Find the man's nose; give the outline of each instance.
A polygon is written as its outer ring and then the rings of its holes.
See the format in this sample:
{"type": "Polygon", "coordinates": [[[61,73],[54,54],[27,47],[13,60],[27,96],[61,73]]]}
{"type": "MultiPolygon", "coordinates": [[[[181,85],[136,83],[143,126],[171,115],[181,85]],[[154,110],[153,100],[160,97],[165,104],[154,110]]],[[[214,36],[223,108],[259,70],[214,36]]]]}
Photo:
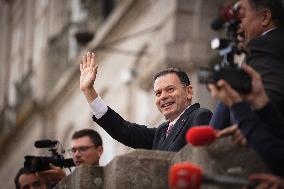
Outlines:
{"type": "Polygon", "coordinates": [[[74,155],[72,156],[79,157],[81,156],[81,153],[78,151],[80,150],[76,150],[76,152],[72,154],[74,155]]]}
{"type": "Polygon", "coordinates": [[[163,91],[160,96],[160,99],[165,99],[169,97],[168,93],[165,91],[163,91]]]}

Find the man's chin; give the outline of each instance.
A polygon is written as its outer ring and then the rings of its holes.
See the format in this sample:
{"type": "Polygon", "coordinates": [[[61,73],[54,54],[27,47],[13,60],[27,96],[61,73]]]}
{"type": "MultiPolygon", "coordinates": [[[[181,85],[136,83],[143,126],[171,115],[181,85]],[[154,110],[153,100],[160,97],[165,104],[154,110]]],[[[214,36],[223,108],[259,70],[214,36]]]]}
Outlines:
{"type": "Polygon", "coordinates": [[[166,120],[170,120],[172,116],[172,112],[163,112],[163,114],[166,120]]]}

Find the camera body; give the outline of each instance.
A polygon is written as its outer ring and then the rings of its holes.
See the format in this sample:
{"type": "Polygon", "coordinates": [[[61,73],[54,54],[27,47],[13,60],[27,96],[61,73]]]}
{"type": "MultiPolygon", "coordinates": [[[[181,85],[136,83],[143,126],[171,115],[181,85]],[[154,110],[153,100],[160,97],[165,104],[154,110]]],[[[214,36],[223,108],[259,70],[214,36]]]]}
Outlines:
{"type": "Polygon", "coordinates": [[[38,148],[49,148],[49,152],[50,150],[52,154],[51,156],[33,156],[29,155],[25,156],[25,158],[24,167],[28,168],[30,171],[35,172],[47,170],[51,169],[50,168],[50,164],[52,164],[59,167],[64,168],[68,167],[69,168],[75,165],[72,158],[66,159],[62,156],[64,155],[58,153],[57,150],[57,146],[58,142],[57,141],[45,140],[40,140],[42,141],[37,141],[35,142],[35,146],[38,148]]]}
{"type": "Polygon", "coordinates": [[[200,83],[207,83],[205,84],[211,83],[215,84],[218,81],[222,79],[228,82],[232,88],[236,90],[241,93],[246,93],[250,92],[252,86],[251,85],[251,78],[241,69],[237,67],[229,66],[225,66],[215,65],[214,69],[213,70],[206,68],[200,68],[199,72],[198,73],[198,78],[200,83]]]}
{"type": "Polygon", "coordinates": [[[220,15],[212,22],[211,26],[213,30],[225,29],[226,33],[226,38],[216,38],[211,41],[211,49],[216,50],[219,52],[220,57],[222,57],[222,61],[218,64],[214,65],[213,69],[204,68],[200,68],[198,75],[198,79],[200,83],[204,83],[206,84],[211,83],[215,84],[217,82],[222,79],[228,82],[232,88],[236,90],[241,93],[247,93],[251,91],[251,79],[247,73],[242,70],[234,60],[235,56],[246,52],[242,49],[240,49],[237,43],[239,43],[238,37],[241,33],[238,33],[239,23],[239,11],[240,5],[238,1],[235,5],[227,7],[223,10],[221,15],[220,15]]]}
{"type": "Polygon", "coordinates": [[[222,79],[228,82],[231,87],[241,93],[246,93],[250,92],[252,87],[251,84],[251,79],[246,72],[239,67],[238,64],[234,62],[234,58],[236,54],[243,53],[237,46],[233,40],[229,39],[216,38],[211,41],[211,49],[218,50],[219,54],[222,58],[221,63],[214,65],[213,69],[204,68],[200,68],[198,75],[198,79],[200,83],[204,83],[206,84],[211,83],[215,84],[218,81],[222,79]]]}

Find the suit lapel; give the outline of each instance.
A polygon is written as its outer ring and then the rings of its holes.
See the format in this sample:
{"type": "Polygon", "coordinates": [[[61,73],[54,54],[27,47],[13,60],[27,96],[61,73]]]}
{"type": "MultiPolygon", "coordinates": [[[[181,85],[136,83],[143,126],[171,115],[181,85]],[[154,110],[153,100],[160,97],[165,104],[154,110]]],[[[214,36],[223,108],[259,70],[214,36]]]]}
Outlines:
{"type": "MultiPolygon", "coordinates": [[[[168,150],[171,145],[172,144],[173,144],[175,140],[179,135],[179,134],[182,130],[185,125],[185,124],[189,118],[189,116],[191,113],[193,111],[198,108],[199,108],[199,104],[196,103],[196,104],[191,105],[181,116],[177,121],[171,131],[169,135],[165,139],[163,144],[162,147],[163,150],[168,150]]],[[[164,137],[165,137],[166,129],[168,128],[166,128],[164,133],[164,137]]],[[[168,124],[167,125],[168,127],[168,124]]]]}

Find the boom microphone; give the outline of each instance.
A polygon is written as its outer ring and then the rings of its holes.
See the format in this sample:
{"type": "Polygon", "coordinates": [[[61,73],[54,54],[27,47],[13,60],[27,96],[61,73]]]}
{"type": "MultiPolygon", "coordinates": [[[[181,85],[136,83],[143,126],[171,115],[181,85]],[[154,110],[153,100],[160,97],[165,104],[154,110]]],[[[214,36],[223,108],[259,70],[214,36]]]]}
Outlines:
{"type": "Polygon", "coordinates": [[[34,146],[38,148],[46,148],[55,147],[57,145],[58,141],[56,140],[51,140],[47,139],[45,140],[41,140],[35,141],[34,146]]]}
{"type": "Polygon", "coordinates": [[[208,126],[197,126],[189,129],[186,134],[186,141],[194,146],[201,146],[208,145],[215,141],[216,137],[216,132],[212,127],[208,126]]]}
{"type": "Polygon", "coordinates": [[[199,189],[201,185],[201,183],[208,184],[216,184],[228,187],[229,188],[233,186],[237,186],[241,187],[243,186],[254,187],[256,183],[251,182],[245,179],[237,177],[225,176],[218,175],[214,176],[210,176],[203,173],[202,169],[199,166],[195,165],[185,162],[181,163],[178,163],[174,165],[170,168],[169,175],[169,187],[172,189],[199,189]]]}

